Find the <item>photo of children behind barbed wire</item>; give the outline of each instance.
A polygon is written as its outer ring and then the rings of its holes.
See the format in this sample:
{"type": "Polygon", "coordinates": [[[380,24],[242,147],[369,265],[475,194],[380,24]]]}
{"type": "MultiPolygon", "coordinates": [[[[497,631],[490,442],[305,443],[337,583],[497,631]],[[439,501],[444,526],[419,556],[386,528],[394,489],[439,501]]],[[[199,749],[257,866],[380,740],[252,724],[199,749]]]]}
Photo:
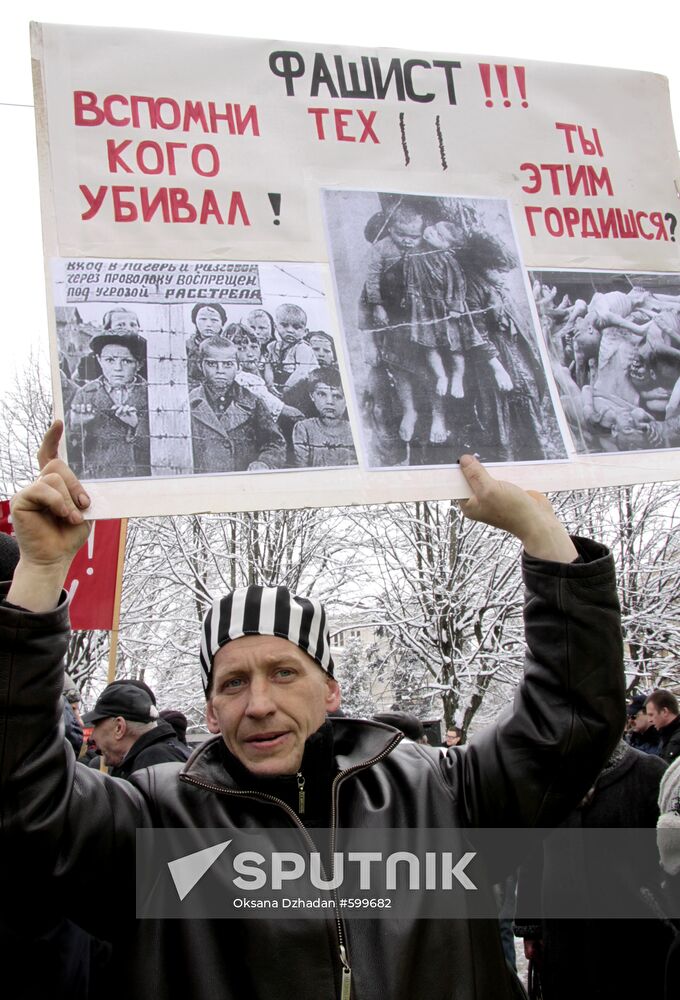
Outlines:
{"type": "Polygon", "coordinates": [[[582,271],[534,271],[530,272],[535,300],[560,397],[577,453],[583,454],[648,450],[680,447],[680,274],[586,272],[582,271]]]}
{"type": "Polygon", "coordinates": [[[538,345],[507,202],[496,199],[457,198],[326,189],[323,193],[331,262],[368,460],[370,467],[425,466],[454,463],[462,452],[476,452],[488,463],[565,459],[566,453],[538,345]]]}
{"type": "MultiPolygon", "coordinates": [[[[55,306],[68,460],[78,475],[87,480],[115,480],[148,477],[326,468],[358,464],[320,274],[308,265],[253,264],[251,302],[219,301],[204,295],[196,302],[197,286],[190,285],[189,302],[184,298],[189,279],[209,278],[216,266],[198,263],[195,269],[145,288],[148,297],[176,299],[169,304],[144,301],[96,303],[90,300],[98,294],[95,284],[89,301],[55,306]]],[[[80,288],[68,270],[57,289],[66,300],[80,288]]],[[[113,283],[129,272],[108,267],[113,283]]]]}

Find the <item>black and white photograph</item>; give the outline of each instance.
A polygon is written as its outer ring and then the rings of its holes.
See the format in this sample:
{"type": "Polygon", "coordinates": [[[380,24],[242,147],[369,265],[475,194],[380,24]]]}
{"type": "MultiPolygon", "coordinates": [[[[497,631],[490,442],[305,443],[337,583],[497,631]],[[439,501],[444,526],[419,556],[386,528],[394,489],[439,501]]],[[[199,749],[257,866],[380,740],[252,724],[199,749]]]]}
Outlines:
{"type": "Polygon", "coordinates": [[[564,460],[567,454],[532,316],[529,293],[507,202],[501,199],[449,197],[326,188],[323,192],[329,255],[369,467],[453,465],[462,452],[476,452],[488,464],[564,460]]]}
{"type": "Polygon", "coordinates": [[[530,272],[534,297],[557,386],[577,454],[589,454],[680,448],[680,274],[585,271],[535,271],[530,272]]]}
{"type": "Polygon", "coordinates": [[[55,305],[60,377],[69,463],[84,480],[110,480],[355,466],[357,458],[322,279],[316,265],[218,262],[88,261],[55,261],[55,305]]]}

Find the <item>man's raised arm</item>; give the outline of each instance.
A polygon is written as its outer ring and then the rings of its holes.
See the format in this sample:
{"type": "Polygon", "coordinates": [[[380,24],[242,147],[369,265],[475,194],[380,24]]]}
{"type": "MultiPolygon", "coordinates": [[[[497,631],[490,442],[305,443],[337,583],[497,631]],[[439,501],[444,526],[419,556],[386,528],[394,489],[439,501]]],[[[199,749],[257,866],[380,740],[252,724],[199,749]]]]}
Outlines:
{"type": "Polygon", "coordinates": [[[587,539],[571,539],[545,497],[493,479],[471,455],[462,457],[461,466],[473,495],[461,505],[466,516],[509,531],[523,543],[524,613],[526,647],[524,677],[516,691],[512,710],[503,714],[496,725],[474,736],[465,754],[443,758],[443,768],[462,772],[469,823],[476,826],[551,826],[562,821],[586,793],[622,733],[625,718],[622,636],[613,560],[605,547],[587,539]]]}

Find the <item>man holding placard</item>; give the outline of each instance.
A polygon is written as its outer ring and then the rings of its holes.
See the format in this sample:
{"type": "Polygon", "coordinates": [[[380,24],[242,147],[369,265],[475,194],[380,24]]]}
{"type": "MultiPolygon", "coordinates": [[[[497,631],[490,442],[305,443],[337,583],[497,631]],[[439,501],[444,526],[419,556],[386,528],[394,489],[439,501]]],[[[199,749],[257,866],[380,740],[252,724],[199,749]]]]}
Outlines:
{"type": "Polygon", "coordinates": [[[61,461],[48,462],[40,479],[17,495],[11,511],[22,557],[0,612],[3,653],[0,663],[4,738],[1,747],[3,858],[13,866],[4,876],[10,893],[28,870],[38,889],[48,889],[64,908],[95,884],[98,904],[78,919],[115,944],[111,983],[131,997],[184,998],[340,997],[344,1000],[412,1000],[413,996],[509,999],[513,994],[495,920],[348,919],[345,910],[325,919],[134,919],[135,838],[149,829],[218,830],[228,844],[245,829],[262,844],[284,826],[311,846],[328,827],[333,837],[354,828],[386,833],[399,827],[464,836],[465,828],[547,826],[559,822],[580,800],[619,736],[624,719],[621,631],[611,558],[599,544],[569,537],[544,497],[495,480],[469,455],[460,464],[473,496],[462,505],[467,516],[513,533],[524,545],[527,653],[525,678],[516,693],[514,709],[466,746],[441,754],[438,748],[406,744],[397,730],[364,720],[328,719],[340,703],[324,609],[315,600],[290,594],[285,588],[245,587],[214,603],[205,619],[200,655],[210,731],[215,734],[185,765],[168,764],[133,775],[131,782],[119,782],[78,765],[64,745],[58,722],[62,654],[68,638],[67,601],[61,587],[71,558],[89,534],[82,514],[90,503],[75,475],[61,461]]]}

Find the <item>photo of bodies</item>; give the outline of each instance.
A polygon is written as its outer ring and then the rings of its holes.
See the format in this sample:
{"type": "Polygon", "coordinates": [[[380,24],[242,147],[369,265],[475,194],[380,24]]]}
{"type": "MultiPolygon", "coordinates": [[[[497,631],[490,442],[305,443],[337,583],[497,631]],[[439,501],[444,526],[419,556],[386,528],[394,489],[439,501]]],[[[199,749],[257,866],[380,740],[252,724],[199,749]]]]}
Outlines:
{"type": "Polygon", "coordinates": [[[357,465],[357,458],[320,275],[314,265],[225,264],[220,275],[218,263],[166,264],[170,272],[144,271],[142,262],[55,262],[55,300],[67,303],[55,306],[68,461],[84,480],[115,480],[157,476],[234,473],[357,465]],[[103,271],[81,271],[71,265],[104,264],[103,271]],[[82,274],[95,279],[80,285],[82,274]]]}
{"type": "Polygon", "coordinates": [[[530,272],[534,297],[558,390],[577,453],[582,454],[649,450],[680,447],[680,274],[536,271],[530,272]]]}
{"type": "Polygon", "coordinates": [[[564,459],[566,454],[538,345],[508,206],[505,200],[462,198],[327,189],[323,193],[330,256],[366,450],[371,467],[454,464],[462,452],[476,452],[484,461],[497,463],[564,459]]]}

